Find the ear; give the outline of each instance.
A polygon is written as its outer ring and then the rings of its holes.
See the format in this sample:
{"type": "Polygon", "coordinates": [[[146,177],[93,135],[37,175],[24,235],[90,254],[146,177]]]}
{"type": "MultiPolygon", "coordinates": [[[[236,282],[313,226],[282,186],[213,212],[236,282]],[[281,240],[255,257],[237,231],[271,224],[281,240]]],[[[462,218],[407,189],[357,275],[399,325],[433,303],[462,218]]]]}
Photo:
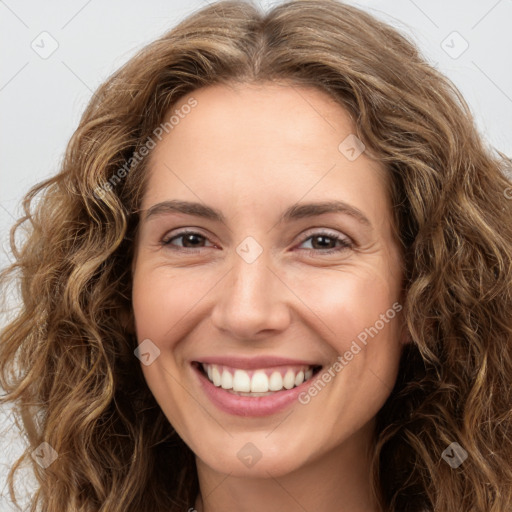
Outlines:
{"type": "MultiPolygon", "coordinates": [[[[399,338],[399,343],[402,345],[406,345],[413,342],[412,337],[409,330],[405,319],[403,306],[399,313],[399,321],[401,322],[401,326],[399,338]]],[[[404,294],[402,293],[399,304],[404,305],[404,294]]]]}
{"type": "Polygon", "coordinates": [[[412,337],[409,330],[405,322],[402,318],[403,323],[401,329],[399,339],[400,344],[405,345],[406,345],[413,342],[412,337]]]}
{"type": "Polygon", "coordinates": [[[132,281],[135,271],[138,254],[137,246],[135,246],[135,248],[133,252],[133,255],[131,265],[131,275],[132,281]]]}
{"type": "Polygon", "coordinates": [[[131,277],[133,283],[133,277],[135,272],[137,260],[138,259],[139,241],[140,235],[138,227],[135,232],[135,234],[132,244],[133,242],[133,249],[132,253],[133,253],[131,264],[131,277]]]}
{"type": "Polygon", "coordinates": [[[400,342],[401,344],[405,345],[409,344],[413,342],[412,338],[408,330],[409,329],[404,329],[401,335],[400,342]]]}
{"type": "Polygon", "coordinates": [[[132,307],[130,310],[122,309],[119,314],[119,319],[122,326],[125,331],[129,333],[134,335],[136,333],[135,324],[135,320],[132,307]]]}
{"type": "MultiPolygon", "coordinates": [[[[399,298],[399,303],[401,307],[399,314],[399,316],[401,323],[401,329],[399,339],[400,345],[406,345],[413,342],[412,337],[408,328],[405,318],[403,305],[405,304],[407,295],[407,291],[405,287],[405,283],[402,281],[402,286],[399,298]]],[[[404,268],[401,272],[405,272],[404,268]]]]}

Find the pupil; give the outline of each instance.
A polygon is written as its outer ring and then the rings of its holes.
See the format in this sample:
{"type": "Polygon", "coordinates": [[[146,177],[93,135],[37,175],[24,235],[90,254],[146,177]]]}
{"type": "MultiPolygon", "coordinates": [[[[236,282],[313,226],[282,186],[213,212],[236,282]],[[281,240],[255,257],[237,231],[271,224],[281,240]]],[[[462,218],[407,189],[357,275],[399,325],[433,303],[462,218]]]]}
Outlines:
{"type": "MultiPolygon", "coordinates": [[[[325,240],[330,240],[332,243],[332,238],[327,236],[321,235],[319,235],[313,238],[313,246],[315,246],[315,240],[322,240],[325,244],[325,240]]],[[[326,245],[323,245],[323,243],[320,243],[320,248],[326,248],[326,245]]],[[[327,246],[333,245],[328,243],[327,242],[327,246]]],[[[328,248],[330,248],[329,246],[328,248]]]]}
{"type": "Polygon", "coordinates": [[[183,240],[184,244],[186,247],[188,242],[192,242],[192,246],[196,245],[198,244],[194,244],[194,239],[196,239],[196,243],[200,237],[201,239],[202,237],[195,234],[189,234],[185,235],[183,240]]]}
{"type": "MultiPolygon", "coordinates": [[[[330,236],[319,235],[313,238],[313,247],[318,246],[321,248],[332,248],[332,242],[333,240],[330,236]],[[320,243],[315,243],[316,241],[320,241],[320,243]]],[[[197,245],[197,241],[199,243],[202,236],[195,234],[188,234],[183,237],[184,244],[186,247],[190,243],[192,246],[197,245]]]]}

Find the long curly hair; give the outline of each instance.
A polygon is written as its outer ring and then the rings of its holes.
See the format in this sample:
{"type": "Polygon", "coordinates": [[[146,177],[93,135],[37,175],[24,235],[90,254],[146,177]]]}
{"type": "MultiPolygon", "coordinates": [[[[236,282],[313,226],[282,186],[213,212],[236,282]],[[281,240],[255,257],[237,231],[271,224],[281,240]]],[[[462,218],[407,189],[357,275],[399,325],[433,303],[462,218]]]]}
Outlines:
{"type": "Polygon", "coordinates": [[[385,512],[456,511],[504,512],[512,507],[512,183],[506,175],[512,160],[483,143],[467,104],[455,86],[424,60],[411,40],[366,12],[334,0],[297,0],[278,5],[265,14],[250,1],[221,1],[205,7],[144,48],[97,89],[69,143],[59,173],[32,187],[23,200],[24,215],[11,229],[11,249],[16,260],[0,274],[3,294],[14,284],[21,304],[0,334],[0,383],[6,393],[0,402],[12,402],[29,445],[9,471],[10,498],[16,501],[13,479],[24,460],[30,463],[39,484],[30,504],[32,512],[40,505],[45,512],[162,512],[187,510],[199,492],[194,454],[177,435],[150,392],[133,349],[137,347],[131,302],[131,266],[140,200],[144,193],[147,158],[138,158],[171,107],[183,96],[210,84],[285,82],[293,86],[312,86],[329,94],[350,113],[367,155],[383,163],[388,170],[396,233],[404,255],[404,316],[411,340],[402,353],[397,383],[377,418],[372,466],[373,487],[385,512]],[[30,455],[45,441],[59,456],[44,469],[30,455]],[[443,454],[455,441],[469,454],[459,467],[448,464],[443,454]],[[15,239],[21,227],[25,237],[15,239]]]}

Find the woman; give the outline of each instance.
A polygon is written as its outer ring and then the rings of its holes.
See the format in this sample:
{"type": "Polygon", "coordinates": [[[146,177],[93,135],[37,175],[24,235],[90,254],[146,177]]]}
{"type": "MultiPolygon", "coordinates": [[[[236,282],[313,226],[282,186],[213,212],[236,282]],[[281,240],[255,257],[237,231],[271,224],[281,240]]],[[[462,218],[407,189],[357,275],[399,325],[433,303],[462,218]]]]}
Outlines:
{"type": "Polygon", "coordinates": [[[204,8],[139,53],[97,90],[71,141],[60,174],[34,187],[25,198],[26,218],[32,229],[3,278],[18,275],[24,306],[1,335],[1,383],[7,393],[3,400],[17,403],[31,446],[25,455],[32,463],[41,488],[35,498],[47,512],[80,510],[127,511],[323,510],[328,511],[505,511],[512,506],[512,312],[512,204],[504,171],[511,160],[490,154],[478,134],[466,103],[452,84],[424,62],[411,43],[393,29],[356,8],[330,0],[287,2],[264,14],[246,2],[220,2],[204,8]],[[24,374],[15,376],[15,361],[24,374]]]}

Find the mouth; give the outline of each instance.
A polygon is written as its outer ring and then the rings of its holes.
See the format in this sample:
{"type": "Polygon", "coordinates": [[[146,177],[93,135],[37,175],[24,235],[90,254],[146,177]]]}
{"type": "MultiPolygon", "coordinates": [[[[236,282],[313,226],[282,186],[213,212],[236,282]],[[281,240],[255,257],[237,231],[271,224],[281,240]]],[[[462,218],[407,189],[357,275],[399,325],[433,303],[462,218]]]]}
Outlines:
{"type": "Polygon", "coordinates": [[[213,386],[220,388],[228,393],[244,397],[260,397],[277,395],[301,386],[311,380],[322,369],[322,365],[294,365],[278,366],[255,369],[243,369],[219,364],[203,363],[195,360],[192,364],[198,372],[204,376],[213,386]]]}
{"type": "Polygon", "coordinates": [[[211,363],[202,363],[195,360],[192,365],[203,389],[212,402],[225,412],[239,416],[264,416],[276,413],[297,401],[300,394],[310,385],[310,381],[321,371],[323,365],[313,365],[301,364],[247,369],[211,363]]]}

